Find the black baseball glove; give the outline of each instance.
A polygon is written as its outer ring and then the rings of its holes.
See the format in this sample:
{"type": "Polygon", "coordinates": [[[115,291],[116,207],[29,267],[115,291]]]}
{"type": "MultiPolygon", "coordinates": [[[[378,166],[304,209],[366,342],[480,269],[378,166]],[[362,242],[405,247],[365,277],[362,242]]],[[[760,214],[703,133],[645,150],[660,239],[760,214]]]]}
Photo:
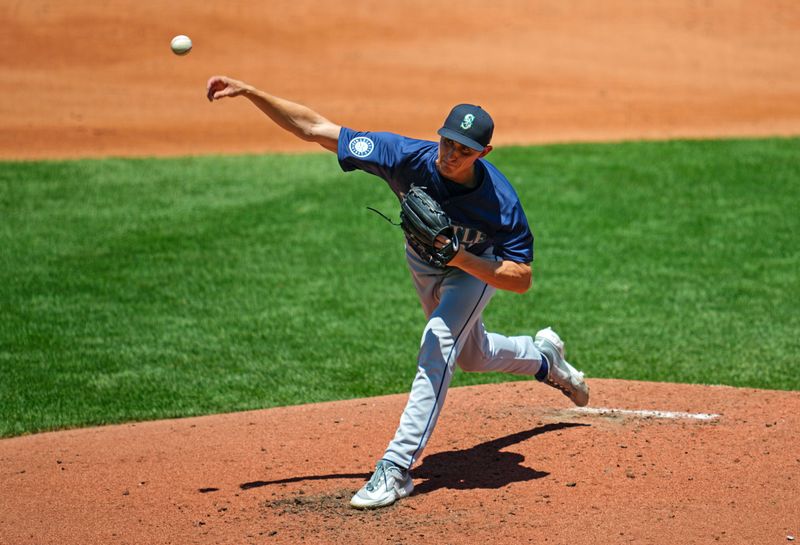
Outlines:
{"type": "Polygon", "coordinates": [[[403,230],[409,244],[419,256],[435,267],[445,268],[459,250],[458,241],[449,218],[438,202],[434,199],[419,186],[412,186],[401,201],[400,226],[403,230]],[[435,239],[440,235],[446,237],[451,242],[438,250],[435,245],[435,239]]]}

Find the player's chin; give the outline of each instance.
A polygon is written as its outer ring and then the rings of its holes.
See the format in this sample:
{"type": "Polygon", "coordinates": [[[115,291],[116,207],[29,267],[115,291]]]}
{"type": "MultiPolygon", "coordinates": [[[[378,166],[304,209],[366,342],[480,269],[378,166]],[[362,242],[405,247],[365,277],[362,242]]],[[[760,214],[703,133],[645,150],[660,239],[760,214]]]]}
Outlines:
{"type": "Polygon", "coordinates": [[[439,160],[436,164],[439,173],[447,177],[447,176],[452,175],[455,171],[455,167],[439,160]]]}

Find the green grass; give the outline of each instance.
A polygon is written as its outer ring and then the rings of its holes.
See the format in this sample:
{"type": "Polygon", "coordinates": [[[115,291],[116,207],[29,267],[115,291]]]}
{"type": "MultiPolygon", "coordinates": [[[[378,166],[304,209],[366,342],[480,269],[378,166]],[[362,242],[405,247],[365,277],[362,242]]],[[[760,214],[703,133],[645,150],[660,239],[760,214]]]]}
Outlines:
{"type": "MultiPolygon", "coordinates": [[[[0,436],[67,427],[222,412],[408,391],[424,318],[403,262],[402,235],[364,207],[397,211],[396,200],[382,181],[362,173],[341,173],[333,154],[0,163],[0,436]]],[[[535,287],[525,296],[499,292],[484,316],[490,329],[509,334],[529,333],[551,324],[565,337],[570,360],[591,376],[799,390],[800,215],[800,139],[770,139],[498,148],[490,157],[516,185],[536,234],[535,287]]],[[[454,386],[508,380],[510,376],[457,373],[454,386]]]]}

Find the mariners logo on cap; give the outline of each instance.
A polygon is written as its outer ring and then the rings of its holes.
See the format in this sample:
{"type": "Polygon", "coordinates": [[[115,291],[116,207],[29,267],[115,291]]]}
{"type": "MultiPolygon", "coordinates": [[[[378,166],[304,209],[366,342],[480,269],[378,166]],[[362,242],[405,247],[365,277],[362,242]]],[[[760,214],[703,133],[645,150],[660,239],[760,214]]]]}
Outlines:
{"type": "Polygon", "coordinates": [[[473,124],[475,117],[473,114],[466,114],[460,126],[461,128],[465,130],[469,130],[473,125],[473,124]]]}
{"type": "Polygon", "coordinates": [[[372,152],[374,148],[374,143],[370,138],[362,136],[351,139],[349,145],[349,149],[352,154],[357,157],[362,158],[369,156],[372,152]]]}

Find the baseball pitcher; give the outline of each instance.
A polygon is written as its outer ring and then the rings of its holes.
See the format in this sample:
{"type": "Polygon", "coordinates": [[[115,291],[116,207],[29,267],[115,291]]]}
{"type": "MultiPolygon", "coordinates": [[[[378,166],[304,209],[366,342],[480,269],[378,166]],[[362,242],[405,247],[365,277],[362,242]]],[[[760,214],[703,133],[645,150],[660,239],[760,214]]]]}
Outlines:
{"type": "Polygon", "coordinates": [[[351,505],[361,509],[387,506],[411,494],[413,487],[411,469],[421,456],[439,417],[456,365],[469,372],[502,372],[526,375],[559,389],[579,407],[588,404],[589,390],[583,375],[564,359],[564,343],[551,328],[542,329],[534,336],[511,337],[486,331],[481,315],[497,289],[526,293],[532,282],[533,235],[517,194],[503,174],[485,158],[492,150],[493,119],[479,106],[463,103],[453,108],[438,131],[439,142],[412,139],[388,132],[365,132],[339,126],[309,108],[266,93],[246,83],[223,76],[213,76],[207,83],[208,100],[244,96],[279,126],[305,141],[315,142],[335,154],[343,171],[361,170],[382,178],[400,201],[401,226],[406,236],[405,258],[427,320],[421,339],[416,374],[398,428],[369,481],[351,498],[351,505]]]}

